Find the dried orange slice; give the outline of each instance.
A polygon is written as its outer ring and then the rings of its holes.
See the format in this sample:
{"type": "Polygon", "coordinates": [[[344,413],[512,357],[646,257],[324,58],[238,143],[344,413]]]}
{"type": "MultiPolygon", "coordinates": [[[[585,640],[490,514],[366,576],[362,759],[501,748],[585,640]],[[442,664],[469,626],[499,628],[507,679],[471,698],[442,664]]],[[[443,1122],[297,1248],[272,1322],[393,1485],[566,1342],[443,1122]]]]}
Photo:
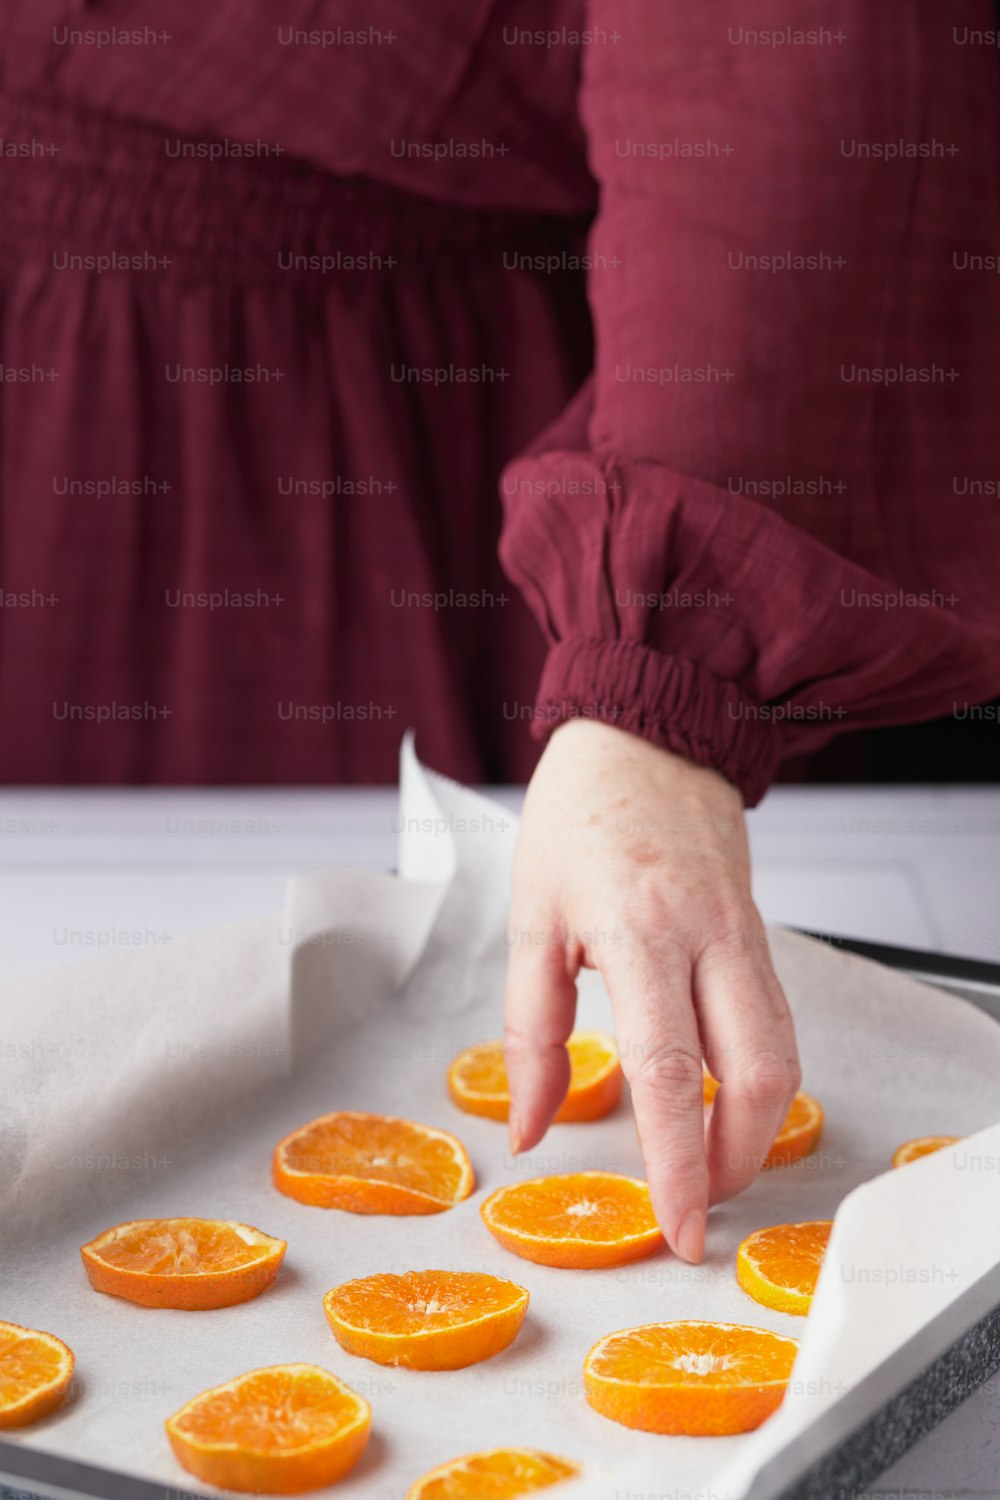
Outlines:
{"type": "Polygon", "coordinates": [[[832,1221],[813,1221],[794,1224],[784,1224],[762,1229],[748,1236],[739,1246],[736,1265],[737,1280],[746,1292],[761,1304],[784,1312],[805,1315],[809,1309],[832,1228],[832,1221]]]}
{"type": "Polygon", "coordinates": [[[324,1298],[325,1314],[338,1341],[349,1352],[385,1365],[427,1370],[458,1369],[489,1358],[508,1346],[519,1332],[528,1307],[529,1293],[513,1282],[484,1273],[431,1270],[399,1274],[381,1273],[353,1280],[332,1289],[324,1298]]]}
{"type": "Polygon", "coordinates": [[[962,1137],[941,1135],[915,1138],[903,1143],[895,1152],[892,1159],[892,1167],[899,1167],[957,1143],[962,1137]]]}
{"type": "MultiPolygon", "coordinates": [[[[812,1152],[818,1145],[824,1122],[824,1113],[818,1101],[805,1092],[797,1092],[793,1099],[781,1128],[761,1164],[764,1169],[788,1164],[812,1152]]],[[[703,1099],[706,1106],[712,1103],[721,1085],[706,1072],[703,1082],[703,1099]]]]}
{"type": "Polygon", "coordinates": [[[646,1182],[607,1172],[591,1171],[526,1180],[498,1189],[486,1199],[480,1210],[487,1228],[505,1248],[530,1261],[555,1267],[594,1268],[618,1265],[646,1257],[663,1245],[646,1182]]]}
{"type": "Polygon", "coordinates": [[[796,1341],[755,1327],[692,1320],[639,1326],[606,1335],[593,1346],[584,1363],[585,1398],[597,1412],[628,1427],[657,1433],[699,1436],[737,1434],[758,1427],[781,1403],[798,1346],[796,1341]]]}
{"type": "Polygon", "coordinates": [[[75,1363],[73,1351],[54,1335],[0,1320],[0,1429],[26,1426],[52,1413],[62,1404],[71,1381],[75,1363]]]}
{"type": "Polygon", "coordinates": [[[165,1422],[168,1439],[180,1465],[200,1479],[223,1488],[254,1493],[291,1494],[325,1486],[339,1479],[357,1462],[369,1438],[371,1415],[369,1404],[330,1372],[310,1364],[287,1364],[253,1370],[193,1398],[165,1422]]]}
{"type": "MultiPolygon", "coordinates": [[[[622,1072],[614,1040],[602,1031],[581,1031],[572,1033],[567,1043],[571,1071],[568,1092],[554,1118],[556,1123],[577,1123],[595,1120],[608,1114],[618,1103],[622,1090],[622,1072]]],[[[502,1041],[488,1041],[466,1048],[452,1062],[448,1071],[448,1088],[455,1105],[468,1113],[501,1121],[508,1120],[511,1103],[502,1041]]]]}
{"type": "Polygon", "coordinates": [[[133,1221],[112,1227],[81,1248],[81,1257],[93,1289],[148,1307],[194,1310],[214,1309],[249,1301],[274,1282],[287,1247],[286,1242],[239,1222],[190,1218],[171,1218],[133,1221]]]}
{"type": "Polygon", "coordinates": [[[449,1133],[411,1121],[367,1113],[343,1111],[319,1117],[286,1137],[276,1148],[273,1160],[273,1181],[278,1190],[302,1203],[364,1214],[406,1215],[435,1213],[450,1208],[473,1192],[474,1176],[467,1153],[459,1141],[449,1133]]]}
{"type": "Polygon", "coordinates": [[[824,1113],[818,1101],[807,1093],[799,1092],[794,1097],[784,1122],[762,1164],[764,1168],[786,1165],[811,1153],[818,1145],[824,1122],[824,1113]]]}
{"type": "Polygon", "coordinates": [[[510,1500],[533,1491],[545,1488],[577,1475],[580,1471],[577,1465],[547,1453],[529,1449],[497,1449],[469,1455],[453,1460],[430,1471],[414,1484],[407,1493],[406,1500],[510,1500]]]}

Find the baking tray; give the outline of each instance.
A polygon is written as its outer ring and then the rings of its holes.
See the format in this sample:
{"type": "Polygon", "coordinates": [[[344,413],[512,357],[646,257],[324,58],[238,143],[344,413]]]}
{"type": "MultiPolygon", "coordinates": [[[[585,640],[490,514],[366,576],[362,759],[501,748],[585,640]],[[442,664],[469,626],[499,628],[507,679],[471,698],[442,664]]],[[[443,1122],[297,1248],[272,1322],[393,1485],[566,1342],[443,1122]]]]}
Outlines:
{"type": "MultiPolygon", "coordinates": [[[[995,1267],[847,1393],[760,1470],[745,1500],[851,1500],[1000,1369],[1000,1267],[995,1267]]],[[[135,1476],[0,1440],[0,1500],[189,1500],[207,1496],[204,1490],[143,1480],[135,1476]]],[[[1000,1022],[1000,965],[811,931],[803,935],[865,957],[962,998],[1000,1022]]]]}

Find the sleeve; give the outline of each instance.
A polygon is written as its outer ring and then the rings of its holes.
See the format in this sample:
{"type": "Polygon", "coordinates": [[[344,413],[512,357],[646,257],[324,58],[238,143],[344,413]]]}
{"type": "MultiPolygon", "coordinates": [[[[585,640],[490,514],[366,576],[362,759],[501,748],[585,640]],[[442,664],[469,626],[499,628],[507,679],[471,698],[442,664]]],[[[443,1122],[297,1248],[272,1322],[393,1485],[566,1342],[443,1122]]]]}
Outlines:
{"type": "Polygon", "coordinates": [[[14,93],[48,93],[97,111],[222,142],[227,153],[260,162],[304,162],[330,173],[373,178],[444,204],[566,212],[587,211],[594,189],[583,158],[576,110],[577,70],[567,48],[519,47],[507,39],[530,26],[537,0],[245,0],[144,0],[141,8],[132,0],[19,0],[0,8],[0,76],[14,93]]]}
{"type": "MultiPolygon", "coordinates": [[[[595,716],[724,773],[754,805],[786,756],[814,749],[845,729],[925,719],[990,696],[1000,687],[1000,606],[985,561],[1000,545],[996,500],[970,486],[956,499],[952,475],[995,464],[996,291],[988,312],[983,281],[954,274],[950,245],[995,239],[998,161],[981,134],[997,108],[990,59],[963,57],[930,0],[911,0],[889,17],[861,0],[820,0],[808,8],[808,30],[794,1],[591,0],[581,106],[601,198],[587,253],[597,352],[593,378],[560,420],[504,472],[502,559],[550,641],[533,725],[541,736],[571,716],[595,716]]],[[[962,3],[963,17],[984,20],[982,4],[962,3]]]]}

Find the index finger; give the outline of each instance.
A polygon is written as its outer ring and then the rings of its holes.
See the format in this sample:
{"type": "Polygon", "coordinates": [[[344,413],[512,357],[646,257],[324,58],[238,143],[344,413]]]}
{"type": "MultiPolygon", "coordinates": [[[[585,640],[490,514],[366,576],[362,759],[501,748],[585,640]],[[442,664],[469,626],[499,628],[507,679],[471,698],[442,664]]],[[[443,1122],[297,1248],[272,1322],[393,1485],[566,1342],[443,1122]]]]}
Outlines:
{"type": "Polygon", "coordinates": [[[704,1133],[702,1049],[692,1001],[690,966],[680,956],[667,960],[640,941],[605,963],[603,972],[613,1006],[623,1070],[631,1086],[632,1102],[656,1218],[670,1247],[685,1260],[696,1264],[703,1256],[708,1200],[708,1178],[704,1133]]]}
{"type": "MultiPolygon", "coordinates": [[[[512,917],[504,998],[504,1048],[511,1101],[509,1121],[510,1144],[513,1155],[536,1144],[547,1130],[569,1087],[570,1063],[565,1044],[572,1031],[577,999],[574,976],[570,973],[559,929],[545,914],[538,929],[532,924],[518,926],[512,917]]],[[[527,908],[532,914],[545,908],[527,908]]]]}

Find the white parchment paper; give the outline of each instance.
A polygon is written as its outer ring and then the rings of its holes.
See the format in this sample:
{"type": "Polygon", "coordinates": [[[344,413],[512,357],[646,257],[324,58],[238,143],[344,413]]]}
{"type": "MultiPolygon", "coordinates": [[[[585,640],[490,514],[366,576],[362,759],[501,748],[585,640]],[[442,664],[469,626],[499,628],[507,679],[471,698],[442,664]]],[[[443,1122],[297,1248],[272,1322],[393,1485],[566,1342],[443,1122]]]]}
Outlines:
{"type": "MultiPolygon", "coordinates": [[[[513,1179],[594,1167],[643,1174],[628,1103],[596,1125],[554,1127],[539,1148],[511,1161],[504,1126],[459,1113],[446,1096],[445,1066],[461,1045],[499,1034],[507,886],[516,823],[509,811],[422,769],[408,744],[402,754],[399,877],[335,870],[291,880],[285,912],[135,955],[117,956],[16,981],[0,997],[0,1317],[53,1331],[73,1346],[79,1363],[70,1402],[16,1441],[194,1490],[163,1435],[163,1419],[198,1391],[255,1366],[299,1359],[327,1366],[372,1401],[373,1441],[358,1468],[336,1487],[338,1495],[398,1500],[424,1470],[467,1451],[510,1443],[546,1448],[582,1463],[585,1476],[564,1488],[565,1500],[740,1496],[760,1464],[996,1262],[1000,1249],[1000,1027],[972,1007],[866,962],[783,932],[772,933],[775,962],[795,1012],[807,1086],[828,1112],[821,1150],[801,1163],[764,1174],[742,1197],[712,1211],[705,1264],[692,1269],[664,1252],[620,1271],[566,1272],[524,1263],[491,1240],[478,1215],[485,1194],[513,1179]],[[803,1340],[785,1405],[757,1434],[731,1439],[673,1439],[631,1432],[596,1415],[582,1397],[582,1358],[600,1335],[632,1324],[686,1317],[746,1322],[803,1340]],[[270,1184],[270,1154],[277,1139],[315,1115],[342,1107],[405,1115],[454,1131],[468,1147],[478,1178],[474,1196],[450,1212],[423,1218],[366,1218],[305,1207],[280,1196],[270,1184]],[[493,1360],[457,1373],[395,1371],[350,1357],[333,1340],[321,1308],[324,1291],[357,1274],[431,1267],[491,1270],[531,1289],[531,1311],[516,1344],[493,1360]],[[238,1218],[290,1242],[278,1284],[250,1305],[197,1314],[141,1309],[90,1290],[77,1247],[116,1221],[169,1214],[238,1218]],[[812,1315],[806,1321],[759,1307],[735,1283],[733,1267],[739,1239],[767,1223],[837,1216],[812,1315]],[[894,1147],[912,1135],[978,1133],[955,1148],[895,1173],[887,1170],[894,1147]]],[[[601,981],[589,973],[580,984],[581,1024],[611,1025],[601,981]]]]}

